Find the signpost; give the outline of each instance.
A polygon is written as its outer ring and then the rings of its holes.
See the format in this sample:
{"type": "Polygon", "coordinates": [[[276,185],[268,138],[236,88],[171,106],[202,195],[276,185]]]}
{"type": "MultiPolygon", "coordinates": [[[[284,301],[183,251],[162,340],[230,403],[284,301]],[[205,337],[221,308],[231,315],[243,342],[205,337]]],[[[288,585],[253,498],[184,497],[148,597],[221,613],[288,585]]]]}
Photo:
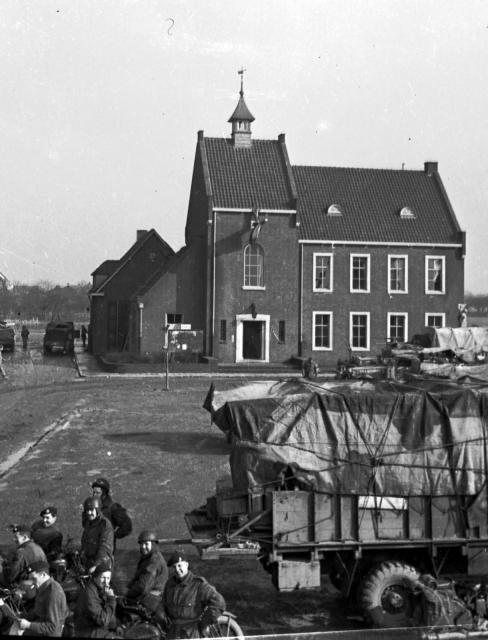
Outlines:
{"type": "Polygon", "coordinates": [[[169,332],[171,325],[167,324],[169,325],[163,326],[164,335],[163,354],[165,365],[165,390],[168,391],[169,389],[169,332]]]}

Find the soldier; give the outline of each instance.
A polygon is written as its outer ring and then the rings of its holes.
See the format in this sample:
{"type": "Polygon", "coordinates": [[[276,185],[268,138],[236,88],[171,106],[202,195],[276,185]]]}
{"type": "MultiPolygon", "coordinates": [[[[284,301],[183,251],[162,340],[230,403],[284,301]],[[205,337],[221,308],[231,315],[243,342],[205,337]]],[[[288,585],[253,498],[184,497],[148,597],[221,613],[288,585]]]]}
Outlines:
{"type": "Polygon", "coordinates": [[[168,578],[168,568],[165,560],[158,548],[158,539],[155,533],[151,531],[144,530],[140,534],[138,538],[140,557],[134,577],[129,584],[126,596],[128,600],[135,601],[142,604],[150,611],[156,611],[161,602],[161,598],[168,578]]]}
{"type": "Polygon", "coordinates": [[[26,325],[24,324],[21,329],[22,346],[24,350],[28,348],[28,343],[29,331],[26,325]]]}
{"type": "Polygon", "coordinates": [[[110,483],[106,478],[100,477],[92,482],[92,486],[93,496],[99,499],[101,503],[102,514],[111,522],[114,532],[114,549],[115,547],[115,540],[123,538],[129,535],[132,530],[132,522],[126,510],[119,503],[114,502],[110,494],[110,483]]]}
{"type": "Polygon", "coordinates": [[[4,581],[6,585],[17,583],[21,580],[28,578],[28,567],[39,560],[47,563],[47,558],[42,548],[31,539],[30,534],[30,528],[24,524],[17,525],[12,525],[11,528],[17,547],[11,561],[7,563],[4,573],[4,581]]]}
{"type": "Polygon", "coordinates": [[[31,537],[44,551],[49,560],[54,559],[61,551],[63,535],[55,525],[57,518],[57,509],[53,506],[48,506],[40,511],[40,519],[33,523],[31,530],[31,537]]]}
{"type": "Polygon", "coordinates": [[[99,564],[106,563],[112,567],[113,563],[113,529],[109,520],[103,516],[101,509],[101,503],[99,499],[94,497],[90,497],[84,500],[82,521],[83,525],[83,531],[81,541],[81,546],[80,557],[88,572],[93,573],[99,564]]]}
{"type": "Polygon", "coordinates": [[[209,632],[209,626],[217,621],[225,608],[224,598],[202,577],[194,575],[190,570],[187,555],[183,552],[175,551],[168,561],[168,566],[174,568],[175,575],[170,577],[166,585],[163,597],[164,610],[169,622],[169,626],[166,640],[205,637],[209,632]]]}
{"type": "Polygon", "coordinates": [[[0,375],[5,379],[7,379],[7,375],[3,366],[3,354],[2,356],[3,348],[3,344],[0,343],[0,375]]]}
{"type": "Polygon", "coordinates": [[[37,591],[33,611],[28,612],[25,617],[18,620],[18,625],[21,630],[27,631],[27,635],[54,637],[61,637],[65,621],[69,613],[65,594],[60,584],[49,575],[49,564],[45,561],[37,561],[30,564],[28,568],[29,577],[35,584],[37,591]]]}
{"type": "Polygon", "coordinates": [[[311,380],[317,377],[319,369],[318,364],[312,359],[311,355],[303,364],[302,371],[303,377],[311,380]]]}
{"type": "Polygon", "coordinates": [[[112,575],[110,565],[103,563],[98,565],[84,589],[80,590],[74,613],[75,637],[118,638],[114,632],[116,625],[116,598],[110,583],[112,575]]]}

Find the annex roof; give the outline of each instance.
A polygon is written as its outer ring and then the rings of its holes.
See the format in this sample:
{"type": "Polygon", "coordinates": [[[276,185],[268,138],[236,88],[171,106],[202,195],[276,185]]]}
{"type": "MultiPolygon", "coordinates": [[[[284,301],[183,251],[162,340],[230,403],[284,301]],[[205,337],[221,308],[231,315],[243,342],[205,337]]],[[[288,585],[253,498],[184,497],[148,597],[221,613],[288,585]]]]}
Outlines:
{"type": "Polygon", "coordinates": [[[298,212],[301,222],[301,240],[332,240],[339,241],[435,243],[444,244],[459,243],[459,226],[437,171],[351,168],[311,166],[293,166],[298,195],[298,212]],[[399,215],[406,206],[413,215],[399,215]],[[335,214],[331,215],[329,210],[333,204],[335,214]]]}
{"type": "Polygon", "coordinates": [[[230,138],[204,138],[204,142],[214,207],[239,208],[250,208],[257,206],[263,209],[287,209],[294,208],[292,193],[286,165],[286,150],[283,149],[284,143],[277,140],[267,140],[253,139],[251,147],[237,149],[230,138]]]}
{"type": "Polygon", "coordinates": [[[100,275],[104,275],[108,276],[112,274],[115,270],[119,264],[119,260],[106,260],[98,266],[96,270],[92,272],[92,276],[100,275]]]}
{"type": "Polygon", "coordinates": [[[140,234],[140,236],[136,241],[121,258],[119,261],[105,261],[107,262],[115,262],[114,268],[109,275],[105,272],[100,272],[100,274],[108,276],[99,286],[91,290],[90,293],[100,293],[112,279],[131,259],[146,243],[151,236],[156,236],[161,243],[165,246],[168,251],[168,254],[173,255],[174,251],[161,237],[154,229],[150,229],[150,230],[140,234]]]}

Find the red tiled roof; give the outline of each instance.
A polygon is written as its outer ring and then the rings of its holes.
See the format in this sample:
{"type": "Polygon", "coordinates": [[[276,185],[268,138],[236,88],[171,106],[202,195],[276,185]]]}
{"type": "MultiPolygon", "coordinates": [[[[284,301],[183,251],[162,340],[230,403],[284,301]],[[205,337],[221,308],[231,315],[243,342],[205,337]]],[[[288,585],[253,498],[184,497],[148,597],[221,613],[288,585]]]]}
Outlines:
{"type": "Polygon", "coordinates": [[[443,188],[439,175],[435,172],[430,175],[423,171],[350,168],[307,166],[292,166],[298,193],[298,211],[301,223],[301,238],[307,240],[324,240],[333,239],[337,241],[437,243],[459,243],[459,226],[443,188]],[[333,203],[342,209],[342,216],[327,216],[326,211],[333,203]],[[399,212],[404,207],[409,207],[415,214],[415,218],[400,218],[399,212]]]}
{"type": "Polygon", "coordinates": [[[290,186],[287,177],[285,163],[278,140],[261,140],[253,139],[252,144],[249,148],[235,148],[231,139],[225,138],[205,138],[204,142],[208,163],[214,207],[243,208],[251,208],[255,206],[266,209],[288,209],[292,207],[290,186]]]}

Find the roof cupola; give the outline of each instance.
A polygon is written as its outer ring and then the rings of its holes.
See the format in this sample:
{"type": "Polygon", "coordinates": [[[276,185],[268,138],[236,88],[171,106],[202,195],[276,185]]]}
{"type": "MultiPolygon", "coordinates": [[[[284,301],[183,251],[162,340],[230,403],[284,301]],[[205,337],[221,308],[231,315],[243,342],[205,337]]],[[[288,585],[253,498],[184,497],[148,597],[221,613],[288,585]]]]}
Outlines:
{"type": "Polygon", "coordinates": [[[250,125],[255,119],[249,110],[244,100],[243,81],[243,76],[245,69],[241,68],[238,73],[241,77],[240,97],[237,105],[232,115],[229,119],[228,122],[232,123],[232,139],[235,147],[250,147],[252,143],[251,136],[251,130],[250,125]]]}

